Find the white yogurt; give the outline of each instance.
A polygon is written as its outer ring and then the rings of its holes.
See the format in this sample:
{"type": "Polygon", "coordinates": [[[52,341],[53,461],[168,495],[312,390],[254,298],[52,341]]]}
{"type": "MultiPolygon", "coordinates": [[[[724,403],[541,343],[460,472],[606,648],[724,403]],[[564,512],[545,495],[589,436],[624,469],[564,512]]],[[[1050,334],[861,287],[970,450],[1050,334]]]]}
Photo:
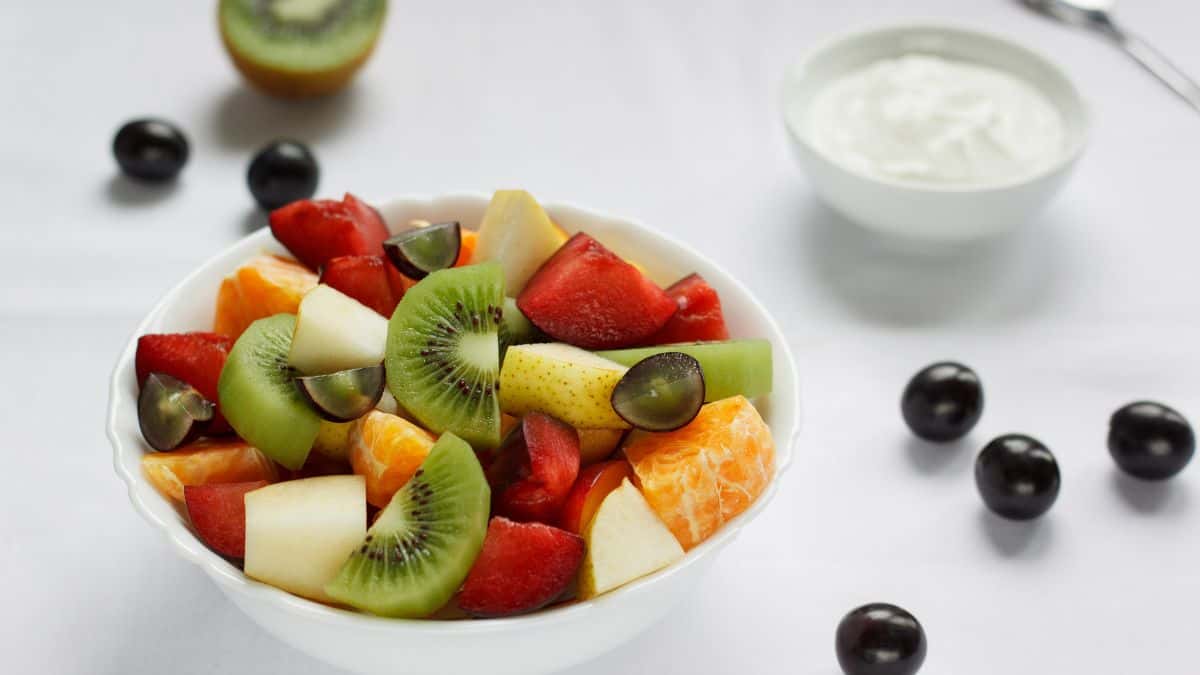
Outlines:
{"type": "Polygon", "coordinates": [[[846,168],[880,178],[940,186],[974,186],[1003,183],[1035,173],[1060,159],[1066,143],[1062,113],[1034,86],[1001,70],[927,55],[912,54],[879,61],[836,80],[817,95],[807,115],[808,136],[818,150],[846,168]]]}

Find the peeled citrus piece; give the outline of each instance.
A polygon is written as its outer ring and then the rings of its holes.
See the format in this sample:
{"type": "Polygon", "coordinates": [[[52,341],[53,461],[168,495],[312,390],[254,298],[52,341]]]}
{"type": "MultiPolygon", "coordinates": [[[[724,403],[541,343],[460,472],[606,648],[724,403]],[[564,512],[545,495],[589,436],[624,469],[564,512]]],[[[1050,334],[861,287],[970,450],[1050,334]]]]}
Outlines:
{"type": "Polygon", "coordinates": [[[756,410],[745,397],[737,396],[705,405],[691,423],[673,432],[657,433],[634,430],[625,442],[624,451],[647,500],[687,551],[715,533],[723,524],[746,510],[766,488],[774,473],[775,449],[771,432],[756,410]]]}
{"type": "Polygon", "coordinates": [[[236,339],[253,321],[281,313],[297,313],[302,297],[318,285],[318,277],[306,268],[295,261],[269,255],[260,255],[249,260],[223,281],[218,294],[213,331],[236,339]]]}
{"type": "Polygon", "coordinates": [[[350,436],[350,461],[355,473],[366,478],[367,500],[370,504],[382,508],[389,504],[392,498],[413,476],[427,456],[436,439],[427,431],[403,418],[378,411],[373,411],[356,421],[350,436]]]}
{"type": "Polygon", "coordinates": [[[163,494],[180,502],[184,502],[184,486],[190,486],[245,482],[265,480],[274,482],[278,477],[275,465],[256,448],[240,440],[228,441],[202,440],[172,452],[148,454],[142,457],[142,467],[151,484],[163,494]]]}

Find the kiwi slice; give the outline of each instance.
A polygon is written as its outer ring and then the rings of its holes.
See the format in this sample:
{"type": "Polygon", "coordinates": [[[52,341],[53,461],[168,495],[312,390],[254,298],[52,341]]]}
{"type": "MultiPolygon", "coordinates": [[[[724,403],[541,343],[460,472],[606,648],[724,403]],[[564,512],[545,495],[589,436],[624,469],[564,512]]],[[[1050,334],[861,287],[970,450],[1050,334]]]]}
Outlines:
{"type": "Polygon", "coordinates": [[[299,98],[329,94],[343,87],[370,55],[383,24],[387,6],[387,0],[221,0],[218,11],[222,39],[236,67],[252,83],[270,94],[292,98],[299,98]]]}
{"type": "Polygon", "coordinates": [[[414,419],[435,433],[452,432],[480,449],[497,447],[500,440],[500,415],[497,392],[500,357],[501,335],[506,332],[503,319],[503,271],[498,263],[491,262],[433,272],[406,292],[390,319],[385,363],[389,390],[414,419]]]}
{"type": "Polygon", "coordinates": [[[278,314],[253,322],[238,339],[226,360],[218,382],[218,396],[221,411],[238,435],[278,463],[290,469],[299,469],[304,463],[313,445],[321,424],[320,418],[310,407],[294,383],[295,374],[287,362],[297,317],[290,314],[278,314]]]}
{"type": "Polygon", "coordinates": [[[453,434],[445,433],[436,443],[411,480],[398,492],[369,529],[361,547],[355,551],[325,590],[331,597],[348,605],[382,616],[409,618],[427,617],[448,603],[465,579],[481,549],[487,528],[491,496],[488,484],[471,447],[453,434]]]}
{"type": "Polygon", "coordinates": [[[773,368],[771,343],[763,339],[738,339],[723,341],[684,343],[597,352],[599,356],[627,366],[632,366],[652,355],[670,352],[679,352],[695,358],[701,365],[706,388],[706,403],[738,395],[753,398],[771,393],[773,368]]]}

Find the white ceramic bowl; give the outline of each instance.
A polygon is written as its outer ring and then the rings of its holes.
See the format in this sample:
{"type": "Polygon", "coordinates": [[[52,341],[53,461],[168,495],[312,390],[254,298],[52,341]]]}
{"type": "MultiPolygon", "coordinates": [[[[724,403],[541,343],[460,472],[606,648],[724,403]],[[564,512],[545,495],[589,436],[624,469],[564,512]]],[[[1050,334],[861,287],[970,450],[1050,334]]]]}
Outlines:
{"type": "MultiPolygon", "coordinates": [[[[737,280],[698,253],[637,223],[564,204],[546,204],[550,216],[570,232],[585,230],[616,251],[639,261],[660,284],[698,271],[720,292],[729,328],[735,336],[757,336],[771,340],[774,352],[774,393],[759,407],[776,438],[778,459],[775,479],[753,507],[692,551],[678,564],[598,598],[522,617],[492,620],[442,622],[384,619],[320,605],[246,578],[239,569],[211,551],[194,536],[183,513],[149,484],[139,466],[146,450],[137,424],[134,361],[137,336],[145,333],[195,330],[210,327],[218,281],[258,251],[285,252],[265,229],[247,237],[201,266],[167,294],[141,323],[117,362],[111,384],[108,434],[113,447],[115,470],[125,483],[136,511],[165,534],[183,558],[201,567],[239,608],[279,639],[319,659],[358,673],[441,675],[482,672],[494,675],[532,675],[551,672],[591,659],[634,637],[662,618],[685,594],[705,592],[701,580],[720,550],[768,505],[793,457],[799,418],[796,368],[787,341],[768,313],[737,280]]],[[[383,203],[380,210],[390,225],[420,219],[478,224],[490,198],[482,194],[456,194],[434,198],[410,197],[383,203]]]]}
{"type": "Polygon", "coordinates": [[[796,155],[820,198],[845,217],[867,228],[903,239],[955,243],[985,238],[1006,232],[1031,220],[1051,199],[1066,180],[1085,147],[1089,129],[1089,114],[1080,94],[1062,70],[1046,58],[1022,46],[995,35],[944,25],[903,25],[852,33],[831,40],[817,47],[787,71],[782,96],[784,120],[796,155]],[[1062,113],[1067,138],[1058,160],[1039,173],[1012,181],[983,186],[936,186],[869,176],[837,163],[818,150],[809,137],[809,114],[814,98],[832,81],[876,61],[914,52],[935,55],[954,60],[972,62],[1006,71],[1036,86],[1062,113]]]}

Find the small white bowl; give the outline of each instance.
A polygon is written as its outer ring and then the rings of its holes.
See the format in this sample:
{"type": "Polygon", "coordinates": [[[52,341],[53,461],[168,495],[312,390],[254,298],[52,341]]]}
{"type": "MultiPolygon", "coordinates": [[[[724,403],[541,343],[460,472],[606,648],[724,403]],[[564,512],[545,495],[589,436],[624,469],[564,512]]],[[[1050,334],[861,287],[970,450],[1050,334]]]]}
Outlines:
{"type": "Polygon", "coordinates": [[[786,76],[782,96],[784,119],[795,153],[821,199],[847,218],[870,229],[902,239],[959,243],[998,235],[1025,224],[1048,203],[1067,178],[1084,150],[1089,130],[1089,115],[1082,97],[1064,72],[1047,58],[1002,37],[949,25],[900,25],[852,33],[824,42],[790,68],[786,76]],[[1038,173],[1012,181],[980,186],[941,186],[881,178],[854,171],[830,159],[809,139],[809,114],[815,97],[830,83],[873,62],[915,52],[980,64],[1008,72],[1033,85],[1061,111],[1067,136],[1059,160],[1038,173]]]}
{"type": "MultiPolygon", "coordinates": [[[[191,531],[186,516],[147,482],[139,462],[147,450],[137,424],[134,360],[137,336],[147,333],[204,329],[211,324],[216,291],[220,280],[253,254],[263,251],[285,253],[265,229],[247,237],[202,265],[166,295],[141,324],[120,356],[112,377],[107,432],[113,447],[116,472],[125,483],[136,511],[164,533],[182,557],[199,566],[238,607],[277,638],[323,661],[358,673],[442,675],[484,671],[492,675],[535,675],[563,669],[598,656],[645,631],[688,593],[704,592],[701,581],[720,550],[768,505],[792,459],[800,425],[796,368],[786,338],[761,304],[732,276],[691,249],[638,223],[564,204],[546,204],[550,216],[571,233],[584,229],[618,253],[640,261],[657,282],[671,282],[691,272],[699,272],[721,295],[729,329],[736,336],[769,338],[774,350],[774,392],[758,406],[777,440],[777,474],[759,501],[672,567],[595,599],[516,618],[469,621],[430,621],[385,619],[324,606],[246,578],[239,569],[208,549],[191,531]]],[[[391,226],[417,219],[478,223],[490,199],[485,194],[455,194],[433,198],[407,197],[382,204],[380,211],[391,226]]]]}

